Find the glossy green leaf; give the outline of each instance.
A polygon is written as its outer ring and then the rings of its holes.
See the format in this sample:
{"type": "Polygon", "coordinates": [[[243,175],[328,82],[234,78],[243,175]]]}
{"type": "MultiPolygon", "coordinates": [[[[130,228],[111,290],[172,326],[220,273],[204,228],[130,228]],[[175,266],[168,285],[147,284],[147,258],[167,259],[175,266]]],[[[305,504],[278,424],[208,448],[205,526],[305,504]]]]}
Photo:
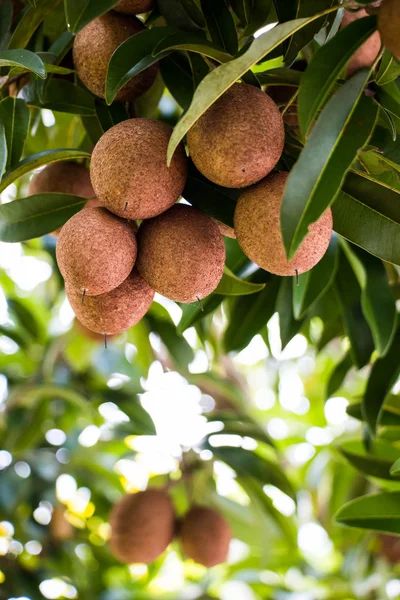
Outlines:
{"type": "Polygon", "coordinates": [[[260,270],[254,276],[250,277],[250,281],[266,283],[264,290],[257,294],[240,298],[233,303],[230,313],[229,323],[224,336],[224,345],[227,352],[236,351],[240,351],[248,345],[256,334],[260,332],[267,324],[269,320],[275,312],[276,301],[281,280],[279,277],[272,276],[260,270]]]}
{"type": "Polygon", "coordinates": [[[156,304],[156,308],[152,307],[147,316],[151,324],[152,331],[158,335],[179,367],[186,369],[193,360],[194,358],[194,353],[191,347],[183,336],[178,334],[175,325],[171,321],[165,308],[161,318],[156,318],[155,313],[159,311],[160,305],[156,304]]]}
{"type": "Polygon", "coordinates": [[[329,398],[340,388],[353,365],[352,357],[350,352],[348,351],[344,356],[342,360],[336,365],[331,374],[329,378],[327,386],[326,397],[329,398]]]}
{"type": "Polygon", "coordinates": [[[329,287],[337,271],[338,259],[338,241],[337,236],[333,235],[330,244],[326,253],[319,263],[315,267],[309,271],[298,276],[298,284],[294,278],[293,282],[293,313],[295,318],[299,319],[326,291],[329,287]]]}
{"type": "MultiPolygon", "coordinates": [[[[382,409],[380,417],[379,422],[382,427],[400,427],[400,409],[396,406],[391,406],[391,397],[389,396],[382,409]]],[[[347,414],[352,417],[358,420],[363,421],[364,419],[362,409],[362,402],[349,405],[346,410],[347,414]]],[[[396,395],[394,398],[397,399],[396,395]]]]}
{"type": "Polygon", "coordinates": [[[373,337],[376,350],[380,355],[384,355],[389,348],[397,327],[397,317],[396,302],[390,287],[386,269],[380,260],[373,256],[357,248],[351,249],[347,243],[342,244],[347,257],[352,266],[362,290],[362,307],[364,315],[370,326],[373,337]]]}
{"type": "Polygon", "coordinates": [[[334,200],[346,174],[360,148],[367,144],[373,131],[378,114],[378,108],[371,98],[361,95],[369,76],[369,70],[362,70],[344,84],[326,105],[311,133],[307,143],[291,172],[286,185],[281,210],[281,229],[285,247],[289,258],[293,256],[307,232],[309,225],[317,220],[334,200]]]}
{"type": "Polygon", "coordinates": [[[400,214],[399,193],[366,174],[349,173],[339,194],[332,207],[333,217],[333,227],[336,232],[354,244],[385,261],[400,265],[400,214]]]}
{"type": "Polygon", "coordinates": [[[400,475],[400,458],[396,460],[392,466],[390,471],[391,475],[398,476],[400,475]]]}
{"type": "Polygon", "coordinates": [[[89,22],[112,9],[118,2],[118,0],[81,0],[78,2],[75,0],[64,0],[65,12],[66,20],[68,28],[71,32],[76,33],[86,26],[89,22]]]}
{"type": "Polygon", "coordinates": [[[197,89],[190,107],[175,128],[169,144],[168,153],[168,162],[169,164],[175,151],[180,142],[192,126],[217,99],[260,60],[295,32],[308,23],[316,19],[318,14],[308,19],[300,19],[279,25],[255,39],[247,51],[240,56],[215,69],[206,76],[197,89]]]}
{"type": "Polygon", "coordinates": [[[49,233],[61,227],[68,219],[85,206],[86,200],[80,197],[67,194],[58,194],[50,193],[32,196],[11,202],[0,206],[0,240],[6,242],[19,242],[35,238],[49,233]]]}
{"type": "Polygon", "coordinates": [[[165,84],[171,94],[181,107],[185,111],[192,101],[194,90],[194,84],[191,66],[191,63],[184,52],[175,52],[160,61],[160,71],[165,84]]]}
{"type": "Polygon", "coordinates": [[[26,10],[14,31],[9,43],[9,49],[18,49],[25,48],[32,37],[36,30],[43,21],[46,15],[58,5],[62,0],[37,0],[37,5],[26,10]]]}
{"type": "Polygon", "coordinates": [[[243,437],[249,437],[255,440],[266,444],[275,447],[275,443],[266,431],[256,422],[246,415],[234,413],[228,411],[225,413],[216,413],[213,411],[208,417],[208,422],[214,422],[218,421],[222,422],[224,426],[223,431],[224,434],[233,435],[239,435],[243,437]]]}
{"type": "Polygon", "coordinates": [[[7,169],[15,165],[19,160],[21,156],[28,131],[30,116],[29,109],[24,101],[16,98],[9,97],[0,102],[0,120],[4,123],[7,146],[7,169]]]}
{"type": "Polygon", "coordinates": [[[182,50],[195,52],[208,57],[221,63],[228,62],[232,57],[215,44],[207,40],[206,40],[194,33],[180,33],[174,33],[163,39],[159,42],[153,52],[153,57],[162,56],[168,52],[175,50],[182,50]]]}
{"type": "Polygon", "coordinates": [[[206,21],[208,30],[212,41],[218,46],[222,48],[228,53],[234,55],[238,50],[238,38],[234,20],[225,0],[220,0],[220,3],[213,0],[201,0],[201,8],[206,21]]]}
{"type": "Polygon", "coordinates": [[[181,334],[201,319],[215,311],[219,307],[223,300],[223,296],[217,295],[211,295],[200,303],[197,303],[182,305],[182,316],[177,328],[178,333],[181,334]]]}
{"type": "Polygon", "coordinates": [[[277,296],[276,309],[279,315],[280,334],[282,351],[292,339],[299,331],[303,323],[302,319],[295,319],[293,312],[293,285],[291,277],[283,277],[281,280],[280,288],[277,296]]]}
{"type": "Polygon", "coordinates": [[[336,515],[336,521],[341,524],[362,529],[369,529],[396,534],[400,535],[400,492],[384,492],[364,496],[351,501],[344,505],[336,515]]]}
{"type": "Polygon", "coordinates": [[[23,160],[12,170],[6,172],[3,179],[0,184],[0,192],[7,188],[12,183],[25,174],[42,166],[47,164],[61,160],[84,158],[90,158],[90,156],[87,152],[75,149],[57,149],[55,150],[47,150],[34,155],[29,156],[23,160]]]}
{"type": "Polygon", "coordinates": [[[395,478],[391,473],[391,469],[393,462],[400,453],[390,445],[380,442],[375,443],[373,449],[373,453],[366,453],[364,446],[361,442],[348,442],[340,445],[339,450],[344,457],[359,471],[369,476],[391,480],[395,478]]]}
{"type": "Polygon", "coordinates": [[[0,5],[0,50],[6,47],[8,42],[9,32],[11,26],[13,11],[13,5],[11,0],[4,0],[0,5]]]}
{"type": "Polygon", "coordinates": [[[258,72],[256,66],[254,69],[260,84],[265,85],[285,85],[293,87],[298,87],[300,84],[302,73],[298,71],[296,71],[282,67],[268,70],[264,72],[258,72]]]}
{"type": "Polygon", "coordinates": [[[157,62],[161,57],[155,57],[151,54],[160,41],[171,34],[176,32],[175,28],[167,27],[156,27],[158,28],[144,30],[132,36],[120,45],[113,54],[110,60],[108,68],[106,84],[106,100],[107,104],[111,104],[114,100],[117,93],[131,78],[157,62]]]}
{"type": "Polygon", "coordinates": [[[272,0],[246,0],[244,1],[246,13],[247,26],[245,30],[244,35],[250,35],[254,34],[257,30],[261,28],[267,23],[269,15],[270,15],[272,6],[272,0]]]}
{"type": "Polygon", "coordinates": [[[0,119],[0,181],[5,171],[7,162],[7,148],[6,131],[2,121],[0,119]]]}
{"type": "Polygon", "coordinates": [[[307,135],[321,108],[324,104],[336,83],[337,78],[348,61],[354,53],[370,36],[376,28],[376,16],[360,19],[351,23],[336,35],[326,44],[318,50],[302,77],[298,99],[298,114],[300,127],[303,137],[307,135]]]}
{"type": "Polygon", "coordinates": [[[96,98],[94,104],[97,117],[103,132],[105,132],[117,124],[125,120],[129,119],[129,115],[124,105],[119,103],[115,103],[109,107],[102,99],[96,98]]]}
{"type": "Polygon", "coordinates": [[[386,49],[382,58],[378,72],[375,80],[378,85],[384,85],[393,81],[397,79],[400,74],[400,65],[395,59],[390,51],[386,49]]]}
{"type": "Polygon", "coordinates": [[[28,104],[42,108],[46,108],[54,111],[85,116],[91,116],[95,114],[94,97],[85,89],[68,81],[57,79],[52,79],[46,87],[43,99],[35,91],[35,87],[31,88],[33,93],[30,97],[29,90],[24,88],[23,93],[23,97],[27,100],[28,104]]]}
{"type": "Polygon", "coordinates": [[[380,419],[385,400],[391,389],[395,383],[400,373],[400,363],[399,359],[400,347],[400,328],[399,326],[385,356],[377,359],[374,364],[368,379],[366,391],[362,403],[364,418],[368,425],[371,433],[374,435],[380,419]]]}
{"type": "Polygon", "coordinates": [[[43,62],[39,56],[31,51],[22,49],[23,50],[4,50],[0,52],[0,66],[20,67],[37,75],[41,78],[46,78],[46,71],[43,62]]]}
{"type": "Polygon", "coordinates": [[[193,0],[158,0],[157,3],[159,11],[166,21],[169,26],[176,27],[184,31],[194,31],[198,32],[205,26],[205,22],[200,11],[193,0]]]}
{"type": "Polygon", "coordinates": [[[236,277],[228,267],[225,267],[224,274],[215,291],[216,294],[232,296],[239,296],[253,294],[262,291],[265,287],[265,283],[253,283],[236,277]]]}

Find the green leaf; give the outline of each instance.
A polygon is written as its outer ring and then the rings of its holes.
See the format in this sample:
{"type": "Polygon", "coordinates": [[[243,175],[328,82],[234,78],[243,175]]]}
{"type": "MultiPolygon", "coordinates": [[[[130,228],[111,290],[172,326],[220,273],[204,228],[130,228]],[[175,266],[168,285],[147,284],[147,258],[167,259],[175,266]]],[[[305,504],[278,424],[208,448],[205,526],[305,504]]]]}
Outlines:
{"type": "Polygon", "coordinates": [[[7,46],[9,31],[11,26],[13,13],[13,5],[11,0],[4,0],[0,5],[0,50],[7,46]]]}
{"type": "Polygon", "coordinates": [[[299,331],[303,323],[303,320],[296,320],[293,313],[293,284],[290,277],[283,277],[281,280],[281,284],[277,298],[276,309],[279,315],[281,345],[283,350],[292,339],[299,331]]]}
{"type": "Polygon", "coordinates": [[[331,374],[328,381],[327,386],[326,397],[329,398],[339,389],[343,382],[347,374],[353,365],[352,357],[350,351],[344,355],[342,360],[336,365],[331,374]]]}
{"type": "Polygon", "coordinates": [[[362,529],[367,529],[397,534],[400,535],[400,492],[384,492],[364,496],[351,501],[344,505],[335,516],[336,521],[341,524],[362,529]]]}
{"type": "Polygon", "coordinates": [[[381,86],[391,82],[397,79],[400,74],[400,65],[395,59],[390,51],[386,49],[384,52],[377,75],[375,80],[377,84],[381,86]]]}
{"type": "Polygon", "coordinates": [[[223,461],[228,465],[240,476],[250,476],[261,482],[264,485],[268,484],[273,485],[295,500],[295,492],[292,485],[279,465],[259,455],[241,448],[233,447],[215,447],[210,445],[209,447],[217,459],[223,461]]]}
{"type": "Polygon", "coordinates": [[[167,311],[160,304],[154,303],[146,317],[150,321],[151,329],[154,333],[158,334],[168,350],[170,354],[179,367],[186,369],[194,358],[194,353],[191,347],[183,336],[178,334],[175,326],[171,320],[167,311]]]}
{"type": "Polygon", "coordinates": [[[394,461],[400,452],[390,445],[380,442],[375,443],[373,449],[373,453],[366,453],[364,446],[361,442],[348,442],[338,447],[341,454],[359,471],[369,476],[384,479],[392,480],[395,478],[391,473],[391,468],[394,461]]]}
{"type": "Polygon", "coordinates": [[[248,24],[244,32],[244,36],[253,34],[259,29],[265,25],[267,21],[271,11],[272,0],[245,0],[246,18],[248,24]]]}
{"type": "Polygon", "coordinates": [[[0,240],[4,242],[17,242],[29,240],[50,233],[59,228],[71,217],[85,206],[86,200],[81,197],[65,194],[47,193],[32,196],[11,202],[6,204],[0,205],[0,240]]]}
{"type": "Polygon", "coordinates": [[[95,107],[96,114],[101,127],[104,133],[111,128],[117,124],[125,120],[129,119],[128,113],[124,105],[120,103],[115,103],[109,106],[102,100],[100,98],[96,98],[94,103],[95,107]]]}
{"type": "Polygon", "coordinates": [[[64,0],[66,21],[70,32],[77,33],[91,21],[96,18],[112,9],[118,2],[118,0],[81,0],[78,2],[75,0],[64,0]]]}
{"type": "Polygon", "coordinates": [[[43,79],[47,76],[43,62],[38,55],[28,50],[25,50],[4,50],[0,52],[0,66],[20,67],[26,70],[34,73],[43,79]]]}
{"type": "Polygon", "coordinates": [[[160,12],[169,26],[176,27],[184,31],[194,31],[198,32],[206,25],[200,11],[193,0],[158,0],[157,4],[160,12]]]}
{"type": "Polygon", "coordinates": [[[30,306],[20,299],[16,298],[8,298],[7,302],[9,310],[15,319],[29,335],[34,340],[43,340],[43,332],[39,322],[30,306]]]}
{"type": "Polygon", "coordinates": [[[399,193],[366,174],[348,173],[341,192],[332,206],[334,230],[349,241],[385,261],[400,265],[400,197],[399,193]]]}
{"type": "Polygon", "coordinates": [[[228,267],[225,267],[223,276],[214,293],[222,295],[237,296],[247,295],[257,293],[265,288],[265,283],[253,283],[236,277],[228,267]]]}
{"type": "Polygon", "coordinates": [[[111,104],[114,100],[118,92],[131,78],[157,62],[161,57],[155,57],[151,54],[161,40],[177,31],[170,27],[158,27],[153,29],[149,29],[140,32],[129,38],[118,47],[113,54],[110,60],[108,68],[106,84],[106,100],[107,104],[111,104]]]}
{"type": "Polygon", "coordinates": [[[209,181],[192,165],[190,165],[188,178],[182,196],[193,206],[204,212],[213,218],[233,228],[233,220],[236,203],[234,197],[241,193],[221,187],[209,181]]]}
{"type": "Polygon", "coordinates": [[[314,268],[307,272],[299,275],[298,284],[294,278],[293,283],[293,313],[295,318],[298,319],[303,316],[310,307],[324,294],[331,284],[337,270],[338,260],[338,241],[337,236],[333,235],[327,251],[322,259],[314,268]]]}
{"type": "Polygon", "coordinates": [[[400,328],[399,326],[385,356],[377,359],[373,366],[368,380],[365,394],[362,403],[364,418],[368,425],[371,433],[374,435],[380,419],[385,400],[391,389],[395,383],[400,373],[400,364],[399,360],[400,346],[400,328]]]}
{"type": "Polygon", "coordinates": [[[195,52],[213,59],[221,63],[228,62],[232,57],[215,44],[194,33],[173,33],[159,42],[153,52],[153,57],[162,56],[166,53],[175,50],[182,50],[195,52]]]}
{"type": "Polygon", "coordinates": [[[264,290],[255,295],[246,296],[236,299],[232,305],[228,327],[225,332],[224,339],[224,345],[227,352],[235,351],[239,351],[246,347],[251,341],[255,335],[259,333],[266,325],[274,313],[281,278],[267,274],[259,269],[250,279],[250,281],[260,283],[266,283],[264,290]]]}
{"type": "Polygon", "coordinates": [[[194,84],[191,66],[191,63],[184,52],[175,52],[160,61],[160,71],[165,84],[171,94],[184,111],[190,104],[193,97],[194,89],[194,84]]]}
{"type": "Polygon", "coordinates": [[[238,38],[235,23],[231,13],[225,1],[215,2],[215,0],[201,0],[201,8],[206,21],[211,40],[217,45],[222,48],[228,53],[232,55],[236,54],[238,50],[238,38]]]}
{"type": "Polygon", "coordinates": [[[334,286],[339,304],[346,333],[350,339],[352,359],[357,368],[361,368],[368,363],[374,347],[371,332],[367,322],[363,314],[361,306],[361,288],[347,259],[343,252],[340,252],[338,269],[335,280],[334,286]]]}
{"type": "Polygon", "coordinates": [[[198,303],[182,305],[182,316],[177,328],[178,334],[181,334],[198,321],[214,311],[219,307],[223,300],[223,296],[217,295],[211,295],[204,300],[203,300],[201,305],[198,303]]]}
{"type": "Polygon", "coordinates": [[[95,114],[95,109],[94,98],[85,88],[75,85],[69,81],[57,79],[52,79],[47,86],[44,93],[44,98],[41,98],[37,93],[34,86],[26,86],[23,90],[23,96],[30,105],[49,109],[54,111],[85,116],[91,116],[95,114]]]}
{"type": "Polygon", "coordinates": [[[90,158],[90,156],[87,152],[76,149],[57,149],[53,150],[47,150],[34,155],[29,156],[23,160],[12,170],[6,172],[3,179],[0,184],[0,192],[7,188],[12,183],[20,177],[44,165],[61,160],[83,158],[90,158]]]}
{"type": "Polygon", "coordinates": [[[395,462],[392,466],[390,472],[393,475],[400,475],[400,458],[395,461],[395,462]]]}
{"type": "Polygon", "coordinates": [[[0,179],[1,179],[5,171],[7,162],[7,148],[6,133],[5,128],[2,121],[0,119],[0,179]]]}
{"type": "Polygon", "coordinates": [[[315,15],[308,19],[300,19],[279,25],[255,39],[247,51],[242,55],[215,69],[207,75],[196,90],[191,106],[176,126],[170,140],[168,151],[168,164],[170,164],[173,155],[180,142],[192,126],[217,99],[260,60],[295,32],[319,16],[315,15]]]}
{"type": "Polygon", "coordinates": [[[277,68],[268,70],[264,72],[258,72],[256,66],[254,69],[260,84],[265,85],[286,85],[292,87],[297,87],[300,85],[302,74],[301,72],[285,68],[277,68]]]}
{"type": "Polygon", "coordinates": [[[378,106],[369,98],[361,95],[369,76],[369,70],[362,70],[345,83],[329,101],[320,116],[310,135],[307,143],[291,172],[286,185],[281,210],[281,229],[285,247],[289,258],[293,256],[308,231],[308,226],[316,221],[334,200],[346,174],[359,149],[366,145],[373,131],[378,114],[378,106]]]}
{"type": "Polygon", "coordinates": [[[5,133],[7,144],[7,168],[14,166],[19,160],[21,156],[28,131],[30,116],[29,109],[24,101],[16,98],[8,97],[3,100],[0,104],[0,120],[5,124],[5,133]]]}
{"type": "Polygon", "coordinates": [[[217,412],[213,411],[208,417],[208,422],[222,422],[224,426],[223,431],[224,434],[235,435],[239,435],[243,437],[250,437],[255,440],[266,444],[275,447],[275,443],[266,431],[261,427],[247,415],[230,412],[217,412]]]}
{"type": "Polygon", "coordinates": [[[354,53],[370,36],[376,30],[376,16],[360,19],[351,23],[336,35],[326,44],[318,50],[302,77],[298,98],[298,113],[300,129],[304,137],[307,135],[321,108],[324,104],[336,83],[337,78],[348,61],[354,53]]]}
{"type": "Polygon", "coordinates": [[[55,8],[62,0],[38,0],[36,7],[32,7],[25,11],[22,17],[14,31],[8,46],[11,49],[18,49],[25,48],[33,35],[48,13],[55,8]]]}
{"type": "Polygon", "coordinates": [[[357,248],[352,249],[344,242],[343,247],[349,261],[352,266],[362,290],[362,307],[364,315],[370,326],[373,337],[376,350],[382,356],[387,352],[397,328],[397,317],[396,302],[390,287],[386,269],[380,260],[367,253],[357,248]]]}
{"type": "MultiPolygon", "coordinates": [[[[379,421],[380,425],[393,428],[394,427],[400,427],[400,411],[398,407],[390,404],[393,397],[396,401],[398,396],[391,397],[389,396],[382,409],[379,421]]],[[[346,410],[347,414],[352,417],[358,420],[363,421],[362,402],[349,405],[346,410]]]]}

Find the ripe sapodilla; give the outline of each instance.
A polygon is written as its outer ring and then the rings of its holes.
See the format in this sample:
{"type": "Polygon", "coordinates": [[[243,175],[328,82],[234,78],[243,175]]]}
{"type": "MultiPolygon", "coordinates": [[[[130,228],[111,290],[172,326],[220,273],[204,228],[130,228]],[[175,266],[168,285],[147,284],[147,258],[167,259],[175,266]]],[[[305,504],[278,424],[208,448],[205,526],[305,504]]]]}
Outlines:
{"type": "MultiPolygon", "coordinates": [[[[139,19],[135,17],[114,12],[109,12],[93,20],[76,35],[73,50],[73,57],[75,68],[80,79],[90,91],[101,98],[105,98],[105,87],[108,65],[112,55],[118,46],[130,37],[146,29],[139,19]]],[[[158,70],[157,64],[152,66],[138,74],[126,83],[116,96],[116,100],[127,101],[137,98],[150,88],[154,81],[158,70]]]]}
{"type": "Polygon", "coordinates": [[[129,14],[134,15],[148,12],[153,8],[154,4],[154,0],[122,0],[112,9],[125,14],[129,14]]]}
{"type": "Polygon", "coordinates": [[[395,57],[400,58],[400,37],[399,33],[400,29],[400,6],[398,0],[384,0],[379,8],[378,15],[378,27],[383,43],[386,47],[395,57]]]}
{"type": "Polygon", "coordinates": [[[97,196],[106,208],[115,214],[130,219],[147,219],[160,214],[168,209],[179,199],[185,185],[187,176],[187,158],[182,143],[173,156],[171,166],[167,167],[167,147],[173,130],[170,126],[159,121],[141,118],[125,120],[109,129],[101,138],[94,149],[91,162],[91,180],[97,196]]]}
{"type": "Polygon", "coordinates": [[[110,291],[120,285],[128,276],[132,270],[136,259],[137,249],[136,237],[132,228],[129,223],[109,213],[105,208],[86,208],[73,216],[63,227],[59,236],[56,248],[57,263],[67,284],[81,294],[94,295],[103,294],[110,291]]]}
{"type": "Polygon", "coordinates": [[[236,83],[221,96],[200,118],[189,131],[187,137],[190,155],[199,171],[208,179],[222,186],[230,188],[239,188],[246,187],[261,180],[274,168],[282,154],[284,143],[284,127],[282,117],[276,105],[270,97],[256,87],[241,83],[236,83]]]}
{"type": "Polygon", "coordinates": [[[140,493],[125,495],[114,507],[110,519],[112,531],[110,541],[111,552],[121,561],[127,563],[142,563],[149,564],[164,552],[173,539],[175,523],[175,514],[173,505],[166,491],[159,489],[149,489],[140,493]]]}
{"type": "Polygon", "coordinates": [[[332,234],[332,212],[328,208],[319,219],[309,227],[309,231],[292,259],[288,260],[285,253],[280,226],[280,212],[284,189],[289,173],[274,173],[261,182],[244,191],[239,198],[235,211],[234,224],[237,240],[243,251],[252,261],[262,268],[272,273],[282,276],[293,276],[309,270],[319,262],[327,250],[332,234]]]}
{"type": "Polygon", "coordinates": [[[117,287],[106,293],[94,296],[86,296],[83,303],[81,293],[66,283],[65,287],[68,299],[77,318],[84,326],[95,333],[111,335],[118,334],[132,327],[141,320],[151,306],[155,293],[134,269],[131,274],[117,287]]]}
{"type": "MultiPolygon", "coordinates": [[[[367,67],[371,67],[379,53],[381,46],[381,38],[379,32],[375,31],[358,49],[352,56],[349,61],[346,68],[346,76],[349,77],[363,68],[367,67]]],[[[368,16],[366,10],[362,9],[357,11],[345,11],[341,25],[341,29],[345,28],[350,23],[358,19],[368,16]]]]}
{"type": "Polygon", "coordinates": [[[229,525],[220,513],[214,509],[200,506],[193,506],[184,518],[179,533],[179,537],[184,554],[198,563],[208,567],[212,567],[222,563],[227,559],[231,537],[231,531],[229,525]]]}
{"type": "Polygon", "coordinates": [[[138,254],[137,267],[140,274],[154,290],[168,298],[179,302],[190,303],[203,298],[210,294],[217,286],[223,274],[225,259],[225,247],[218,225],[213,219],[194,208],[181,204],[177,204],[165,213],[142,223],[138,232],[138,254]]]}

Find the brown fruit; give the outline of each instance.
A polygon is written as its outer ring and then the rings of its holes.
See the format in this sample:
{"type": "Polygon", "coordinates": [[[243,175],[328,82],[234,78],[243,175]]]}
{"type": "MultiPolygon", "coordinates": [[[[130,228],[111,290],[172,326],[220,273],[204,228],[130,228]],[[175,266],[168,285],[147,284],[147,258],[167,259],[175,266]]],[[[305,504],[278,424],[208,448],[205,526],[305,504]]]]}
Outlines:
{"type": "Polygon", "coordinates": [[[400,6],[398,0],[384,0],[379,9],[378,16],[378,27],[384,46],[396,57],[400,57],[400,6]]]}
{"type": "Polygon", "coordinates": [[[184,554],[196,562],[207,567],[213,567],[226,561],[229,549],[231,538],[231,531],[229,525],[219,512],[210,508],[195,506],[186,514],[180,532],[180,541],[182,548],[184,554]]]}
{"type": "Polygon", "coordinates": [[[154,292],[135,270],[119,286],[107,293],[94,296],[86,296],[82,304],[82,294],[67,283],[65,287],[68,299],[77,318],[84,326],[95,333],[111,335],[118,334],[132,327],[142,319],[149,309],[154,297],[154,292]]]}
{"type": "Polygon", "coordinates": [[[174,532],[175,516],[174,508],[168,494],[162,489],[149,489],[145,491],[128,495],[122,498],[114,507],[110,519],[112,531],[110,542],[111,552],[121,561],[127,563],[151,563],[164,552],[173,539],[174,532]]]}
{"type": "Polygon", "coordinates": [[[118,286],[128,277],[135,263],[137,251],[136,237],[129,223],[111,214],[104,208],[85,208],[73,216],[63,227],[59,236],[56,248],[56,255],[59,268],[68,285],[81,294],[94,295],[103,294],[112,290],[118,286]]]}
{"type": "Polygon", "coordinates": [[[196,166],[205,177],[217,184],[231,188],[239,188],[246,187],[261,180],[275,167],[282,153],[284,144],[284,128],[281,114],[272,99],[259,89],[246,84],[235,84],[207,110],[188,132],[187,138],[190,154],[196,166]]]}
{"type": "MultiPolygon", "coordinates": [[[[368,39],[352,56],[347,65],[346,70],[346,77],[350,77],[361,69],[363,68],[372,66],[381,48],[381,38],[379,32],[375,31],[368,39]]],[[[346,11],[344,14],[341,25],[341,29],[345,28],[350,23],[358,19],[368,16],[366,10],[362,9],[356,12],[346,11]]]]}
{"type": "Polygon", "coordinates": [[[233,228],[219,221],[215,220],[219,228],[220,232],[223,236],[228,237],[232,239],[236,239],[236,237],[235,232],[233,228]]]}
{"type": "MultiPolygon", "coordinates": [[[[75,68],[80,79],[90,91],[101,98],[105,98],[105,84],[109,61],[116,48],[131,36],[146,29],[139,19],[133,16],[123,15],[116,12],[110,12],[93,20],[76,35],[73,50],[73,56],[75,68]]],[[[122,101],[128,101],[140,96],[152,86],[157,73],[157,64],[152,66],[138,74],[125,84],[123,88],[117,94],[116,99],[122,101]]]]}
{"type": "Polygon", "coordinates": [[[235,210],[234,225],[238,242],[245,254],[260,267],[272,273],[282,276],[292,276],[296,274],[296,269],[299,274],[309,270],[319,262],[327,250],[332,234],[332,215],[331,210],[327,209],[317,222],[311,225],[307,234],[293,258],[289,262],[286,257],[280,227],[280,211],[284,188],[289,173],[274,173],[258,184],[244,191],[240,197],[235,210]]]}
{"type": "Polygon", "coordinates": [[[218,226],[212,218],[187,205],[178,204],[165,213],[142,223],[138,233],[138,254],[137,267],[140,274],[153,289],[166,297],[179,302],[190,303],[203,298],[210,294],[217,286],[223,274],[225,259],[225,246],[218,226]]]}
{"type": "Polygon", "coordinates": [[[91,179],[98,198],[112,213],[131,219],[146,219],[156,216],[168,209],[179,199],[185,185],[187,176],[187,159],[182,143],[175,153],[170,167],[167,166],[167,149],[172,130],[170,126],[162,122],[149,119],[139,118],[122,122],[113,127],[104,134],[94,148],[91,164],[91,179]]]}
{"type": "Polygon", "coordinates": [[[113,9],[114,10],[126,14],[134,15],[149,12],[154,6],[154,0],[121,0],[113,9]]]}

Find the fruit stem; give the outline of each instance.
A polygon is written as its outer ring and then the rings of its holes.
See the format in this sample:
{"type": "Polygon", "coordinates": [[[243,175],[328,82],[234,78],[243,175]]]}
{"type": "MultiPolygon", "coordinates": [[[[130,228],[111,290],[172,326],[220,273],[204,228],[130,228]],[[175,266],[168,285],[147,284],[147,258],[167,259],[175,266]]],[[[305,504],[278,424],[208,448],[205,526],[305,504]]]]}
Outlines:
{"type": "Polygon", "coordinates": [[[87,290],[86,288],[83,289],[82,300],[82,305],[84,305],[84,302],[87,290]]]}
{"type": "Polygon", "coordinates": [[[204,311],[204,309],[203,304],[199,296],[197,296],[198,303],[200,308],[203,313],[204,311]]]}
{"type": "Polygon", "coordinates": [[[299,276],[298,269],[295,269],[296,282],[296,286],[299,286],[299,276]]]}
{"type": "Polygon", "coordinates": [[[104,333],[104,346],[106,350],[107,348],[107,333],[104,333]]]}

